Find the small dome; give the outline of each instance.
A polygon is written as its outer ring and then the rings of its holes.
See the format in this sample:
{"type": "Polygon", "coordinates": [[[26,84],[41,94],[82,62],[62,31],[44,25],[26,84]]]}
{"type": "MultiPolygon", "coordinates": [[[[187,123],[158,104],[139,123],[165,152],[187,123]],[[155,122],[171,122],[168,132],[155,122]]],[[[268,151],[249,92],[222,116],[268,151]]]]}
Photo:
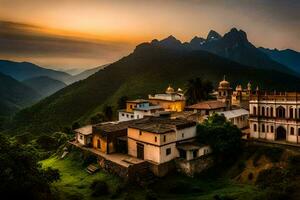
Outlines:
{"type": "Polygon", "coordinates": [[[166,89],[166,93],[169,94],[174,93],[174,89],[169,85],[170,86],[166,89]]]}
{"type": "Polygon", "coordinates": [[[224,78],[219,84],[219,87],[222,88],[230,88],[230,83],[229,82],[225,80],[225,75],[224,78]]]}
{"type": "Polygon", "coordinates": [[[177,92],[182,93],[184,91],[180,88],[178,88],[177,92]]]}
{"type": "Polygon", "coordinates": [[[237,85],[236,87],[236,91],[242,91],[242,86],[241,85],[237,85]]]}

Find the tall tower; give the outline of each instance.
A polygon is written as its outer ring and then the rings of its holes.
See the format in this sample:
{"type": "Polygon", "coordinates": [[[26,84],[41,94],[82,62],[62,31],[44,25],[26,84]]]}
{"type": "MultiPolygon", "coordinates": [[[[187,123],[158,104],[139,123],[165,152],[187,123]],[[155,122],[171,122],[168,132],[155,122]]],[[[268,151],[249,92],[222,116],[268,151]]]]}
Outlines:
{"type": "Polygon", "coordinates": [[[227,109],[231,109],[232,99],[232,88],[230,87],[230,83],[227,81],[226,80],[225,74],[223,79],[219,84],[218,90],[218,94],[217,98],[218,100],[223,102],[226,103],[227,107],[227,109]]]}

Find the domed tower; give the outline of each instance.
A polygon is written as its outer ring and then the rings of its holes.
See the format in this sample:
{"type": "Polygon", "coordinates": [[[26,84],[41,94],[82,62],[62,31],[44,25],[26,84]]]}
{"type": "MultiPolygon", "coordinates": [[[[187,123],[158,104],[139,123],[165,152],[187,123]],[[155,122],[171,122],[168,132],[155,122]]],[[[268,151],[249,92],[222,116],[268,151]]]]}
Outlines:
{"type": "Polygon", "coordinates": [[[165,92],[167,93],[165,94],[173,94],[174,93],[174,89],[169,85],[169,87],[167,88],[165,92]]]}
{"type": "Polygon", "coordinates": [[[247,90],[248,94],[250,94],[252,90],[252,86],[250,82],[248,82],[247,86],[247,90]]]}
{"type": "Polygon", "coordinates": [[[221,101],[226,103],[227,107],[227,109],[231,109],[231,105],[232,91],[232,87],[231,89],[230,84],[227,80],[226,82],[226,77],[224,76],[223,80],[219,83],[218,92],[218,94],[217,99],[221,101]]]}

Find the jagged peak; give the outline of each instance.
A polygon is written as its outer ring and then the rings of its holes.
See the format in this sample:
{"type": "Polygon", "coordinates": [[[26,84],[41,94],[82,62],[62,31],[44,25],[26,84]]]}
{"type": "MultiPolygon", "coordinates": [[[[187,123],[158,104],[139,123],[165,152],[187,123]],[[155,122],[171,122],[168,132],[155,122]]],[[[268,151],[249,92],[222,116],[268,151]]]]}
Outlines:
{"type": "Polygon", "coordinates": [[[222,36],[220,34],[213,30],[210,30],[210,31],[207,36],[207,40],[216,40],[222,38],[222,36]]]}
{"type": "Polygon", "coordinates": [[[227,39],[233,40],[244,41],[248,42],[247,36],[246,32],[240,29],[239,31],[237,28],[232,28],[229,32],[224,35],[224,38],[227,39]]]}

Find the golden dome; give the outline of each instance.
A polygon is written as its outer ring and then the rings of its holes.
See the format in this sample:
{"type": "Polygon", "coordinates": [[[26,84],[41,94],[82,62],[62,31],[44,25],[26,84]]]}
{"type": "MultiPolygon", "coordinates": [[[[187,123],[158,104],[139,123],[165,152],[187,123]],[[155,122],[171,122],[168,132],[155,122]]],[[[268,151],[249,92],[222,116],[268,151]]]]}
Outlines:
{"type": "Polygon", "coordinates": [[[166,89],[166,93],[169,94],[174,93],[174,89],[169,85],[170,86],[166,89]]]}
{"type": "Polygon", "coordinates": [[[225,75],[224,78],[219,84],[219,88],[230,88],[230,83],[229,82],[225,80],[225,75]]]}

